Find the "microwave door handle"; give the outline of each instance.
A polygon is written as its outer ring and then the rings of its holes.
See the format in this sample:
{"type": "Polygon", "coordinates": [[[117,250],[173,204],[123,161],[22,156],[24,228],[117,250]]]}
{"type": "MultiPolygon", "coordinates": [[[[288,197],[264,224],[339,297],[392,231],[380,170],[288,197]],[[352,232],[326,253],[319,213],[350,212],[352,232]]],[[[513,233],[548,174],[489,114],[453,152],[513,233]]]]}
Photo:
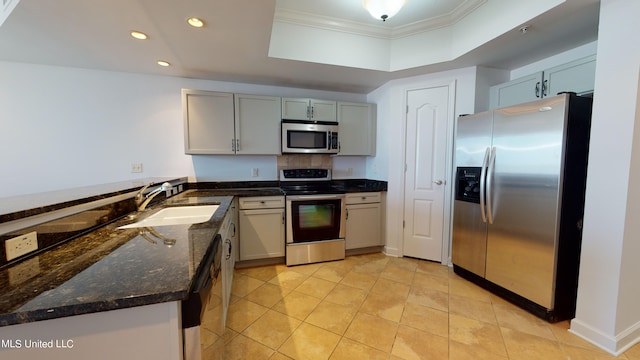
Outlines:
{"type": "Polygon", "coordinates": [[[332,136],[330,135],[332,135],[330,130],[328,131],[327,132],[327,150],[331,150],[332,136]]]}

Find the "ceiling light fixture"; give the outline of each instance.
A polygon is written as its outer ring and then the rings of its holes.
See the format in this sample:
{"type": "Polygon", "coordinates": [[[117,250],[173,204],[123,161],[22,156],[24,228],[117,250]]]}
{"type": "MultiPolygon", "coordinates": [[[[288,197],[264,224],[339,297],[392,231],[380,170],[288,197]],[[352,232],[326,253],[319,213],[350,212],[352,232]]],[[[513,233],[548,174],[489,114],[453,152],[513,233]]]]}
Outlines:
{"type": "Polygon", "coordinates": [[[363,5],[366,10],[371,14],[371,16],[377,19],[381,19],[384,21],[398,13],[398,12],[405,4],[407,0],[363,0],[363,5]]]}
{"type": "Polygon", "coordinates": [[[194,17],[191,17],[187,19],[188,24],[192,26],[193,27],[200,28],[204,27],[204,21],[198,18],[194,17]]]}
{"type": "Polygon", "coordinates": [[[148,39],[148,37],[145,33],[137,31],[131,31],[130,34],[133,38],[140,40],[144,40],[148,39]]]}
{"type": "Polygon", "coordinates": [[[157,63],[158,65],[164,67],[168,67],[172,65],[168,62],[163,60],[158,60],[157,63]]]}

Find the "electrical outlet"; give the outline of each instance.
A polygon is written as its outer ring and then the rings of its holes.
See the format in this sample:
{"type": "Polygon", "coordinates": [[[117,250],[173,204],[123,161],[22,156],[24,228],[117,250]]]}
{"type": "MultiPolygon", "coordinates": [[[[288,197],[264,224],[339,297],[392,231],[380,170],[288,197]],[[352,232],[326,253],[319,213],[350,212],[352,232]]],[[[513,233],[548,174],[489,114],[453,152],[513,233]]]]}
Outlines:
{"type": "Polygon", "coordinates": [[[32,258],[24,261],[8,269],[9,281],[10,285],[18,285],[38,275],[40,272],[39,260],[37,256],[32,258]]]}
{"type": "Polygon", "coordinates": [[[259,173],[259,168],[253,168],[252,171],[252,177],[258,177],[259,173]]]}
{"type": "Polygon", "coordinates": [[[37,236],[37,232],[34,231],[5,241],[5,245],[7,261],[9,261],[13,259],[24,255],[38,249],[37,236]]]}
{"type": "Polygon", "coordinates": [[[134,173],[142,173],[143,171],[143,164],[141,163],[132,163],[131,166],[131,172],[134,173]]]}

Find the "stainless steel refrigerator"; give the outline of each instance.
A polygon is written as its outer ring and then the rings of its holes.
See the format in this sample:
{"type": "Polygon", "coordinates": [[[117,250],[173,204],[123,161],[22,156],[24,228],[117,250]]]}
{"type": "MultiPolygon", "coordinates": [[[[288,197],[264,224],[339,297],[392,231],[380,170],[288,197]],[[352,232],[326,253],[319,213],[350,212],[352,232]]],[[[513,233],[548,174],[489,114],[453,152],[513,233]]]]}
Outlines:
{"type": "Polygon", "coordinates": [[[455,143],[455,191],[452,244],[452,261],[457,274],[503,297],[540,317],[552,322],[574,317],[580,252],[592,99],[566,93],[546,99],[458,118],[455,143]]]}

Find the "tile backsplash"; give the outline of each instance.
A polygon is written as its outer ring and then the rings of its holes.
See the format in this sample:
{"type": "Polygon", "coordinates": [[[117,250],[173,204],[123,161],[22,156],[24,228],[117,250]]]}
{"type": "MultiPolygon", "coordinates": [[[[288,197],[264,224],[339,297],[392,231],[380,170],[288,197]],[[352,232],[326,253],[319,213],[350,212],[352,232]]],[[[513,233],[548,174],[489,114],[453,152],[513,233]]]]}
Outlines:
{"type": "Polygon", "coordinates": [[[333,165],[333,159],[331,155],[323,154],[285,154],[277,157],[278,175],[282,169],[305,168],[319,168],[332,169],[333,165]]]}

